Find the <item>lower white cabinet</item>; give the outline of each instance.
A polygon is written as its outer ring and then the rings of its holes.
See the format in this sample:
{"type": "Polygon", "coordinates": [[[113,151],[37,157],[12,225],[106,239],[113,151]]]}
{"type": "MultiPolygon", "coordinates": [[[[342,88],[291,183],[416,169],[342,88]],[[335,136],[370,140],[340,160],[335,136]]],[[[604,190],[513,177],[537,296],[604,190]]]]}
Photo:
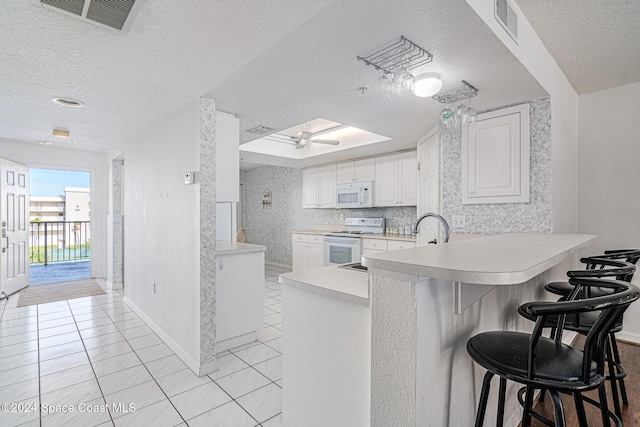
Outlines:
{"type": "Polygon", "coordinates": [[[297,271],[314,268],[318,268],[323,266],[323,252],[322,235],[310,235],[297,233],[292,235],[292,270],[297,271]]]}
{"type": "Polygon", "coordinates": [[[264,327],[264,251],[259,252],[237,253],[216,256],[216,351],[220,352],[255,340],[256,331],[264,327]]]}
{"type": "Polygon", "coordinates": [[[416,242],[412,240],[395,240],[362,238],[362,254],[365,255],[380,252],[397,250],[416,247],[416,242]]]}

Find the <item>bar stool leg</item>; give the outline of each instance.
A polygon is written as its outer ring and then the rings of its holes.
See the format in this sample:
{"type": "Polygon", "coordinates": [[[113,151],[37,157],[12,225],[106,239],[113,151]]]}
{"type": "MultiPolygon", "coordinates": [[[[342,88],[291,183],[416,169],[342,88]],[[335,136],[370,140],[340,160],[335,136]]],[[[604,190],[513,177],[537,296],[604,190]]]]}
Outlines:
{"type": "Polygon", "coordinates": [[[583,401],[580,392],[575,392],[573,395],[575,405],[578,418],[578,423],[579,427],[588,427],[583,401]]]}
{"type": "Polygon", "coordinates": [[[600,405],[603,424],[603,427],[610,427],[610,423],[609,412],[608,408],[607,399],[604,383],[598,388],[599,395],[600,405]]]}
{"type": "Polygon", "coordinates": [[[483,426],[486,410],[487,402],[489,394],[490,384],[491,380],[494,375],[494,373],[487,371],[484,377],[483,382],[479,405],[475,425],[475,427],[481,427],[483,426]]]}
{"type": "MultiPolygon", "coordinates": [[[[530,386],[526,386],[526,393],[524,405],[524,409],[522,421],[522,427],[529,427],[531,423],[531,412],[533,404],[533,396],[535,389],[530,386]]],[[[541,393],[545,393],[545,389],[542,389],[541,393]]]]}
{"type": "Polygon", "coordinates": [[[549,393],[554,406],[554,410],[555,424],[556,427],[566,427],[566,422],[563,408],[561,400],[556,390],[549,390],[549,393]]]}
{"type": "Polygon", "coordinates": [[[618,394],[617,385],[616,374],[617,370],[615,367],[613,360],[613,355],[611,345],[611,340],[607,339],[606,345],[607,359],[607,363],[609,372],[610,382],[612,393],[612,399],[614,406],[614,411],[616,415],[620,418],[622,418],[619,398],[618,394]]]}
{"type": "MultiPolygon", "coordinates": [[[[620,365],[621,365],[620,357],[617,344],[614,333],[611,333],[610,336],[611,343],[615,362],[620,365]]],[[[628,401],[624,379],[623,377],[618,379],[622,400],[624,405],[628,407],[628,401]]]]}
{"type": "Polygon", "coordinates": [[[502,377],[500,379],[499,397],[498,402],[498,409],[496,427],[503,427],[504,413],[505,404],[506,384],[506,379],[502,377]]]}

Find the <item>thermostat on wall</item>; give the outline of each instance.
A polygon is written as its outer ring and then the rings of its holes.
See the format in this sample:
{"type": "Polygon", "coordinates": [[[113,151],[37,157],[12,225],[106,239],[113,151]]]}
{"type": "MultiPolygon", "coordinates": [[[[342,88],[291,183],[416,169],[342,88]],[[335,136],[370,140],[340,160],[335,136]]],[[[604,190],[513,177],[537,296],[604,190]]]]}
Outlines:
{"type": "Polygon", "coordinates": [[[187,172],[185,175],[185,184],[193,184],[195,181],[195,172],[187,172]]]}

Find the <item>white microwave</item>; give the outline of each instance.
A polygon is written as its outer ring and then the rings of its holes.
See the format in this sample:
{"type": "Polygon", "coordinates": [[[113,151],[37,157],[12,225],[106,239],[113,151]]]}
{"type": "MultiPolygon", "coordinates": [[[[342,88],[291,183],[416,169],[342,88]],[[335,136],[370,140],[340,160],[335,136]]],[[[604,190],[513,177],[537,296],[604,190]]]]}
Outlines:
{"type": "Polygon", "coordinates": [[[336,187],[336,208],[368,208],[373,207],[374,195],[374,182],[370,181],[358,182],[342,184],[338,184],[336,187]]]}

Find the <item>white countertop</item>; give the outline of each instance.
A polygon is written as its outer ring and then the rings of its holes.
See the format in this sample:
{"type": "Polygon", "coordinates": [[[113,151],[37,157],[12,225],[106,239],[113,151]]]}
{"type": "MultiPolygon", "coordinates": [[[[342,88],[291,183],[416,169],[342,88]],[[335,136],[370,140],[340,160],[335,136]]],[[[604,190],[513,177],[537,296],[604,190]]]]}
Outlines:
{"type": "Polygon", "coordinates": [[[327,296],[364,306],[370,306],[368,283],[368,275],[366,272],[343,269],[335,266],[329,266],[327,267],[317,268],[282,274],[280,278],[283,285],[294,287],[318,294],[327,296]]]}
{"type": "Polygon", "coordinates": [[[244,243],[240,243],[231,241],[216,241],[216,255],[227,255],[239,253],[262,252],[266,251],[266,247],[264,246],[244,243]]]}
{"type": "Polygon", "coordinates": [[[369,268],[467,283],[490,285],[506,285],[523,283],[557,264],[565,258],[570,250],[587,246],[598,236],[581,234],[519,233],[497,235],[401,250],[363,255],[363,264],[369,268]]]}

